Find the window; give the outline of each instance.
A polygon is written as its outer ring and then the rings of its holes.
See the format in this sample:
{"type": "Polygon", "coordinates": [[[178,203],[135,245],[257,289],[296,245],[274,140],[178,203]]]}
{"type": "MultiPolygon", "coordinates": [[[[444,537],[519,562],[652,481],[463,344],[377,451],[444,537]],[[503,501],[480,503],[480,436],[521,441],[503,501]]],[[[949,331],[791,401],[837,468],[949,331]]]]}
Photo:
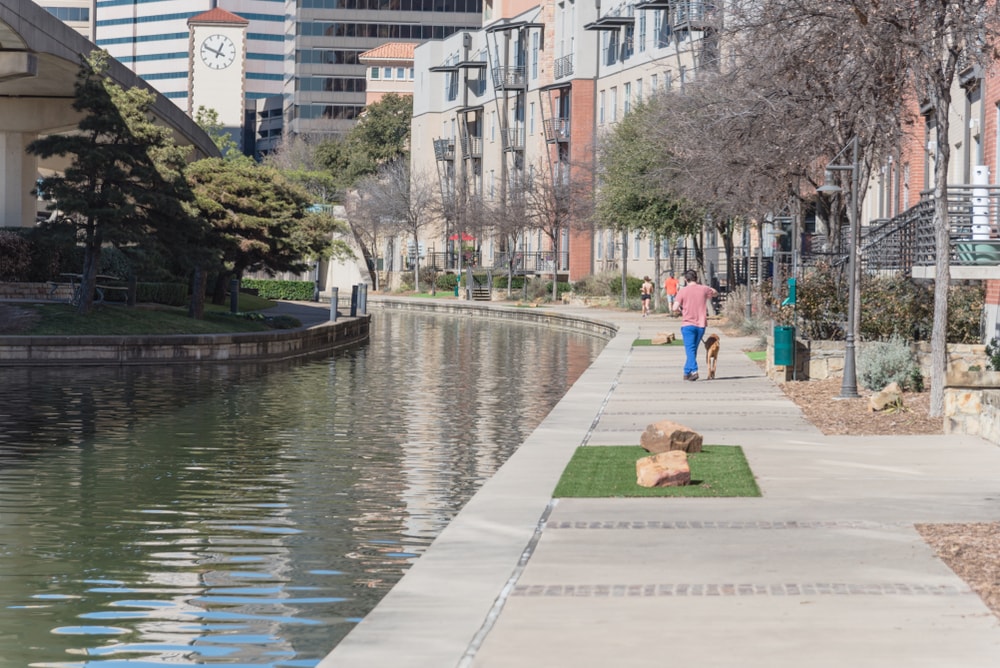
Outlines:
{"type": "Polygon", "coordinates": [[[605,91],[599,91],[599,107],[598,111],[599,119],[599,124],[605,124],[605,91]]]}
{"type": "Polygon", "coordinates": [[[405,77],[405,72],[404,68],[400,67],[399,66],[396,70],[396,79],[399,80],[403,80],[405,77]]]}
{"type": "Polygon", "coordinates": [[[623,115],[627,115],[631,110],[631,83],[625,83],[623,89],[623,115]]]}
{"type": "Polygon", "coordinates": [[[610,111],[610,122],[617,122],[617,87],[612,87],[610,90],[610,99],[609,103],[610,111]]]}
{"type": "Polygon", "coordinates": [[[651,236],[648,241],[648,258],[655,258],[655,243],[653,237],[651,236]]]}
{"type": "Polygon", "coordinates": [[[413,67],[409,68],[409,79],[413,80],[415,75],[414,74],[415,71],[413,67]]]}
{"type": "Polygon", "coordinates": [[[603,230],[598,230],[597,232],[595,245],[596,249],[596,259],[601,260],[603,256],[603,230]]]}
{"type": "Polygon", "coordinates": [[[655,93],[658,83],[658,75],[656,74],[652,74],[651,77],[651,92],[655,93]]]}
{"type": "Polygon", "coordinates": [[[537,31],[532,34],[531,76],[531,79],[538,79],[539,44],[539,35],[537,31]]]}
{"type": "Polygon", "coordinates": [[[533,135],[535,132],[535,103],[531,102],[529,106],[528,130],[528,134],[533,135]]]}
{"type": "Polygon", "coordinates": [[[635,98],[637,103],[641,103],[643,99],[643,82],[641,78],[635,82],[635,98]]]}
{"type": "Polygon", "coordinates": [[[392,77],[392,68],[390,67],[384,67],[383,70],[383,78],[386,79],[391,79],[392,77]]]}
{"type": "Polygon", "coordinates": [[[641,238],[639,233],[635,233],[633,244],[633,253],[635,259],[639,259],[641,255],[640,254],[641,247],[640,244],[641,238]]]}
{"type": "Polygon", "coordinates": [[[641,11],[639,18],[638,45],[637,51],[642,52],[645,50],[646,40],[646,32],[647,12],[641,11]]]}
{"type": "Polygon", "coordinates": [[[379,78],[380,71],[378,67],[372,67],[370,77],[374,80],[378,80],[379,78]]]}

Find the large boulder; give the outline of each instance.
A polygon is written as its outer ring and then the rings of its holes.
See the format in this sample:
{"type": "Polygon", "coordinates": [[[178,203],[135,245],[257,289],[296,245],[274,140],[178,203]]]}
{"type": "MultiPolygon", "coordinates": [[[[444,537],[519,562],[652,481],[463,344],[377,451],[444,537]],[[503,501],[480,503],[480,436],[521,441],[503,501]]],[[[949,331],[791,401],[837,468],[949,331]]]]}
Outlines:
{"type": "Polygon", "coordinates": [[[660,487],[683,486],[690,484],[691,476],[686,452],[679,450],[673,450],[638,459],[636,465],[637,484],[644,487],[660,487]]]}
{"type": "Polygon", "coordinates": [[[640,439],[640,445],[647,451],[655,454],[675,450],[681,450],[688,453],[702,452],[703,437],[688,427],[669,420],[663,420],[647,426],[640,439]]]}
{"type": "Polygon", "coordinates": [[[671,343],[674,339],[674,334],[666,332],[659,332],[651,338],[651,345],[666,345],[671,343]]]}
{"type": "Polygon", "coordinates": [[[903,393],[898,383],[892,382],[886,386],[879,392],[873,395],[869,399],[869,410],[873,412],[882,411],[888,409],[899,409],[903,408],[903,393]]]}

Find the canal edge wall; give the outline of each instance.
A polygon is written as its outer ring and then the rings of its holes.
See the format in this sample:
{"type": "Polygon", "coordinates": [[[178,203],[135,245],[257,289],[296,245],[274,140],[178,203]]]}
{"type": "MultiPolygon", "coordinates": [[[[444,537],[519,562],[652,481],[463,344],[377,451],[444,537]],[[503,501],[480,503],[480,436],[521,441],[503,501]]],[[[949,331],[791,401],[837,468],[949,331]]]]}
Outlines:
{"type": "Polygon", "coordinates": [[[295,329],[242,333],[146,336],[0,336],[0,367],[62,365],[150,365],[254,361],[279,361],[327,353],[368,341],[370,336],[371,315],[362,315],[295,329]]]}
{"type": "Polygon", "coordinates": [[[504,320],[515,320],[531,324],[570,330],[590,334],[606,340],[612,339],[617,333],[619,329],[617,325],[591,317],[561,312],[555,309],[506,306],[488,303],[436,300],[421,298],[400,298],[374,295],[369,293],[367,303],[370,311],[374,309],[399,310],[456,315],[467,317],[504,320]]]}

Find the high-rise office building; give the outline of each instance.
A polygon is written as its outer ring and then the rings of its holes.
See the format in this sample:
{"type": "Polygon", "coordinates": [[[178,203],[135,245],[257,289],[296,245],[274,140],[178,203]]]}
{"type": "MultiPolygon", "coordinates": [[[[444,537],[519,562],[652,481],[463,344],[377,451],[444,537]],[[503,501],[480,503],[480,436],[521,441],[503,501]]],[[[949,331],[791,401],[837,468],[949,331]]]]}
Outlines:
{"type": "Polygon", "coordinates": [[[387,42],[420,42],[448,37],[458,31],[478,28],[482,22],[482,0],[161,0],[146,2],[127,0],[97,0],[93,21],[95,42],[185,110],[193,114],[191,76],[196,71],[199,45],[188,21],[213,9],[224,10],[247,21],[242,68],[231,67],[232,76],[244,71],[244,107],[247,111],[242,144],[247,152],[267,150],[275,144],[275,110],[280,107],[283,133],[318,138],[348,132],[366,104],[366,68],[358,56],[387,42]]]}

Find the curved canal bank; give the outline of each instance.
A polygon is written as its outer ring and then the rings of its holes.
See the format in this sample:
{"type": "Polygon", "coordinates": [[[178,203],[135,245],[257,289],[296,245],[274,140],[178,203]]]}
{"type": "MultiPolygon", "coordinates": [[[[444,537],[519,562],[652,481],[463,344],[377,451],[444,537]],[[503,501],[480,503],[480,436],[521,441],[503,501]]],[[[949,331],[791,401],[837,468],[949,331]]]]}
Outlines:
{"type": "Polygon", "coordinates": [[[19,366],[94,365],[150,365],[231,362],[271,362],[325,354],[370,340],[371,315],[340,318],[335,322],[320,322],[294,329],[244,333],[145,336],[0,336],[0,367],[19,366]]]}
{"type": "MultiPolygon", "coordinates": [[[[0,613],[11,640],[0,666],[70,665],[84,653],[89,666],[138,658],[150,663],[167,658],[176,664],[313,665],[369,612],[470,498],[517,449],[605,345],[598,337],[564,328],[540,328],[516,322],[415,313],[372,307],[372,341],[323,358],[283,363],[23,366],[4,369],[0,471],[4,490],[0,544],[7,546],[0,574],[9,603],[0,613]]],[[[320,317],[325,306],[309,306],[320,317]]]]}

